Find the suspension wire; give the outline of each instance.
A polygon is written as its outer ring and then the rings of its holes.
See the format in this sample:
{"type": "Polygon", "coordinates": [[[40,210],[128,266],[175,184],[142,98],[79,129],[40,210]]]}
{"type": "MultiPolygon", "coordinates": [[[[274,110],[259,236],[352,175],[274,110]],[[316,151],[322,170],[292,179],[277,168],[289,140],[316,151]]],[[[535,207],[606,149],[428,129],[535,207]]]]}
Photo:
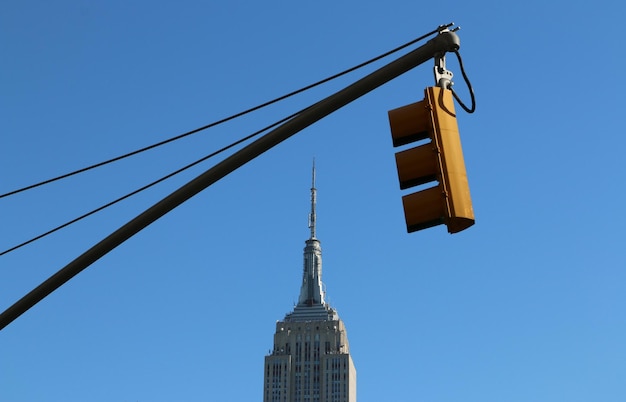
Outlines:
{"type": "Polygon", "coordinates": [[[0,199],[6,197],[13,195],[63,179],[124,159],[175,141],[238,118],[286,99],[343,76],[364,67],[388,56],[416,43],[436,33],[440,32],[442,28],[448,27],[454,24],[450,24],[442,25],[428,33],[369,60],[336,74],[309,85],[248,109],[176,136],[110,159],[55,177],[8,192],[0,195],[0,199]]]}
{"type": "Polygon", "coordinates": [[[461,107],[468,113],[474,113],[476,108],[476,103],[473,88],[465,71],[462,59],[460,54],[458,50],[453,51],[456,55],[459,62],[461,72],[464,79],[468,87],[471,99],[471,104],[473,105],[469,109],[461,100],[457,94],[451,86],[450,87],[452,94],[461,107]]]}
{"type": "MultiPolygon", "coordinates": [[[[347,74],[399,51],[438,32],[446,25],[439,28],[376,57],[349,69],[270,101],[202,127],[196,129],[126,154],[76,171],[1,195],[0,198],[5,197],[84,172],[140,153],[174,141],[237,118],[290,97],[347,74]]],[[[39,235],[1,252],[0,257],[43,238],[133,196],[158,184],[210,158],[226,151],[290,119],[303,112],[305,108],[266,127],[251,134],[216,151],[169,174],[110,202],[82,215],[39,235]]]]}
{"type": "Polygon", "coordinates": [[[306,110],[306,108],[299,111],[249,135],[218,150],[195,161],[148,184],[110,202],[80,216],[39,235],[10,248],[0,252],[0,256],[7,254],[20,248],[43,238],[90,216],[154,186],[202,162],[228,150],[259,135],[264,132],[289,120],[306,110]]]}

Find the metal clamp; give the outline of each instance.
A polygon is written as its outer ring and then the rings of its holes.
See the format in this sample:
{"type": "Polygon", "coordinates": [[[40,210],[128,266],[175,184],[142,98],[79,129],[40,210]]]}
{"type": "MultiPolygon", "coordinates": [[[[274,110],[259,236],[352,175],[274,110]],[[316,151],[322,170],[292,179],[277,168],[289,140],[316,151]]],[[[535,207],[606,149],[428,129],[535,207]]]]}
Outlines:
{"type": "Polygon", "coordinates": [[[435,65],[434,69],[435,85],[444,89],[449,89],[453,84],[452,80],[453,74],[452,72],[446,69],[445,60],[445,53],[434,57],[435,65]]]}
{"type": "MultiPolygon", "coordinates": [[[[452,82],[453,73],[446,69],[445,56],[445,52],[442,52],[434,57],[435,63],[434,71],[435,83],[436,86],[446,89],[450,89],[454,83],[452,82]]],[[[455,24],[453,23],[440,26],[439,34],[446,32],[454,32],[458,31],[461,27],[456,27],[449,29],[455,24]]]]}

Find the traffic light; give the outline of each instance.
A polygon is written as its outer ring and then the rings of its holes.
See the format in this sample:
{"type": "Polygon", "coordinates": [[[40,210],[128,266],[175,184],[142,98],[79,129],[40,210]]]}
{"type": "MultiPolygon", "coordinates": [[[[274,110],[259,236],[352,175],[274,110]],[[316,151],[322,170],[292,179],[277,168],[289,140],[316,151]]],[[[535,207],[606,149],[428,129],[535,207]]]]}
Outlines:
{"type": "Polygon", "coordinates": [[[474,224],[474,217],[464,161],[451,90],[435,87],[425,88],[425,96],[424,100],[388,112],[394,148],[417,141],[428,140],[425,144],[396,153],[396,161],[400,188],[404,189],[436,181],[436,185],[402,197],[407,229],[409,233],[445,223],[449,233],[458,233],[474,224]]]}

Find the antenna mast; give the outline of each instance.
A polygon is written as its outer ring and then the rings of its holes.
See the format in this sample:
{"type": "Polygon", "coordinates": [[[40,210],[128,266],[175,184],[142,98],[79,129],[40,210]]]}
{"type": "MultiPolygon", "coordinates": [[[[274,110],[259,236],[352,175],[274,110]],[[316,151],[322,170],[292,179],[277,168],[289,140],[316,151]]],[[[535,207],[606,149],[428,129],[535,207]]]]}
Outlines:
{"type": "Polygon", "coordinates": [[[311,233],[311,239],[316,239],[316,189],[315,184],[316,174],[315,165],[315,161],[313,158],[312,176],[311,199],[311,211],[309,215],[309,226],[311,233]]]}

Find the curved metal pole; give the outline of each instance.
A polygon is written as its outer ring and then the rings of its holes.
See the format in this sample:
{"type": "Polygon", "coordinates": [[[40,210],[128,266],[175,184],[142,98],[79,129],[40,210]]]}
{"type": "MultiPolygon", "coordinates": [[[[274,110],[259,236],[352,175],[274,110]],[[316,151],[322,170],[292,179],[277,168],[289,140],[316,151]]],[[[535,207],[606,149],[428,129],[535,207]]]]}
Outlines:
{"type": "Polygon", "coordinates": [[[175,191],[112,233],[61,269],[15,303],[0,315],[0,331],[29,309],[90,265],[170,211],[230,173],[298,132],[360,97],[441,53],[457,50],[460,45],[460,40],[454,32],[447,31],[441,33],[418,48],[390,63],[334,94],[316,103],[282,125],[225,159],[175,191]]]}

